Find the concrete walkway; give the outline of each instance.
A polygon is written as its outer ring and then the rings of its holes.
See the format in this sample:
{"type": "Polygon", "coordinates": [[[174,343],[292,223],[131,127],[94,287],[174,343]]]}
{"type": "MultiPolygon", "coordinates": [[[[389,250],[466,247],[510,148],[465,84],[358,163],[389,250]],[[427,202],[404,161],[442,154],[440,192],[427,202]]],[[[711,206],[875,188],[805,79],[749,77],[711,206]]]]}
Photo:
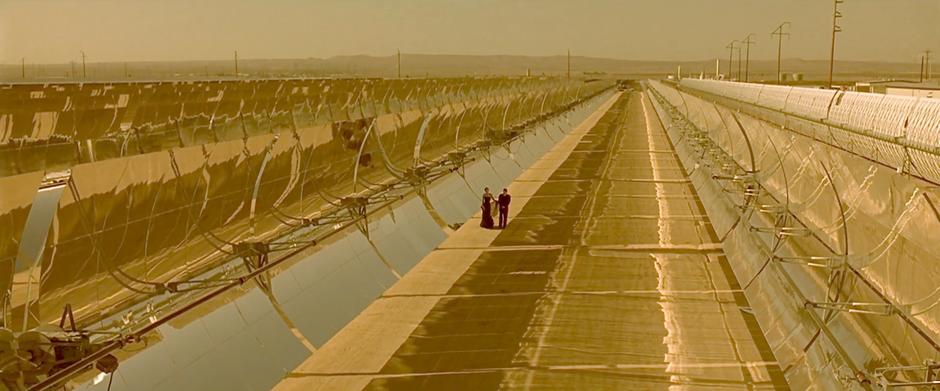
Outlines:
{"type": "Polygon", "coordinates": [[[513,202],[508,229],[487,231],[479,227],[479,216],[472,218],[284,380],[276,390],[379,389],[666,389],[676,385],[700,389],[787,389],[783,376],[753,317],[743,310],[748,305],[722,254],[721,247],[645,95],[635,92],[615,96],[510,185],[513,202]]]}

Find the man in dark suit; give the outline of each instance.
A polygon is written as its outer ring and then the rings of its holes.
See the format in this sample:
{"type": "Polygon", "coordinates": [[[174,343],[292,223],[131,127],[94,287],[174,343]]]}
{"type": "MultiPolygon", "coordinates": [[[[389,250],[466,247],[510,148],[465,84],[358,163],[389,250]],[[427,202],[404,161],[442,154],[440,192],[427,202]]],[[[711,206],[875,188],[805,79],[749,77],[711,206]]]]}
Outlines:
{"type": "Polygon", "coordinates": [[[499,228],[505,228],[508,222],[509,205],[511,201],[511,197],[508,192],[508,190],[504,188],[501,194],[500,193],[497,200],[499,215],[499,228]]]}

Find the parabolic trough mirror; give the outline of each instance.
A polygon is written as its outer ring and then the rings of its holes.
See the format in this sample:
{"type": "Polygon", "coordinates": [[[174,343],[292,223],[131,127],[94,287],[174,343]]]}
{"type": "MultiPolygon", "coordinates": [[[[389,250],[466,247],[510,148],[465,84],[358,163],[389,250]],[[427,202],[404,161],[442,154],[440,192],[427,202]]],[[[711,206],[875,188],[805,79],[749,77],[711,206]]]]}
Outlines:
{"type": "Polygon", "coordinates": [[[755,314],[792,388],[853,389],[924,387],[936,379],[940,349],[940,301],[938,253],[940,161],[940,100],[866,93],[692,79],[675,83],[651,81],[649,90],[657,110],[687,168],[755,314]]]}
{"type": "Polygon", "coordinates": [[[606,99],[609,83],[548,78],[403,80],[266,80],[221,82],[19,85],[0,89],[4,101],[19,102],[0,113],[0,149],[0,261],[3,265],[3,344],[31,354],[29,362],[8,368],[8,388],[42,389],[68,383],[82,389],[146,389],[200,390],[210,388],[267,389],[305,359],[477,210],[481,188],[505,186],[606,99]],[[109,380],[102,375],[121,367],[109,380]]]}

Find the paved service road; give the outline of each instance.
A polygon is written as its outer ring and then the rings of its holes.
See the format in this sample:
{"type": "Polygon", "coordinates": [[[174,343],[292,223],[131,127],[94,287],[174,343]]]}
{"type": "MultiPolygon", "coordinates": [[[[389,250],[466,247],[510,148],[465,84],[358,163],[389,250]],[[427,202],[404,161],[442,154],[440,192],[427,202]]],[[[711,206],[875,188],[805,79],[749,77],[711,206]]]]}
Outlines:
{"type": "Polygon", "coordinates": [[[787,389],[783,375],[753,316],[746,311],[748,304],[723,255],[719,242],[647,98],[638,91],[617,95],[512,184],[514,210],[507,230],[490,231],[479,228],[478,217],[468,222],[278,386],[280,390],[331,388],[479,390],[504,389],[787,389]]]}

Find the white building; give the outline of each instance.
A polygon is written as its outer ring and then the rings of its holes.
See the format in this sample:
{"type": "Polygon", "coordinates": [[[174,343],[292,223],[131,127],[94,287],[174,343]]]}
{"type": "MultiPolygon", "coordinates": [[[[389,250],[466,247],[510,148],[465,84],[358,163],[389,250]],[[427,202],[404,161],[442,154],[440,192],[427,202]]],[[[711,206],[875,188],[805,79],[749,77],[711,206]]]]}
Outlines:
{"type": "Polygon", "coordinates": [[[889,95],[899,95],[940,99],[940,84],[931,82],[923,83],[916,83],[896,82],[894,83],[889,83],[885,85],[885,93],[889,95]]]}

